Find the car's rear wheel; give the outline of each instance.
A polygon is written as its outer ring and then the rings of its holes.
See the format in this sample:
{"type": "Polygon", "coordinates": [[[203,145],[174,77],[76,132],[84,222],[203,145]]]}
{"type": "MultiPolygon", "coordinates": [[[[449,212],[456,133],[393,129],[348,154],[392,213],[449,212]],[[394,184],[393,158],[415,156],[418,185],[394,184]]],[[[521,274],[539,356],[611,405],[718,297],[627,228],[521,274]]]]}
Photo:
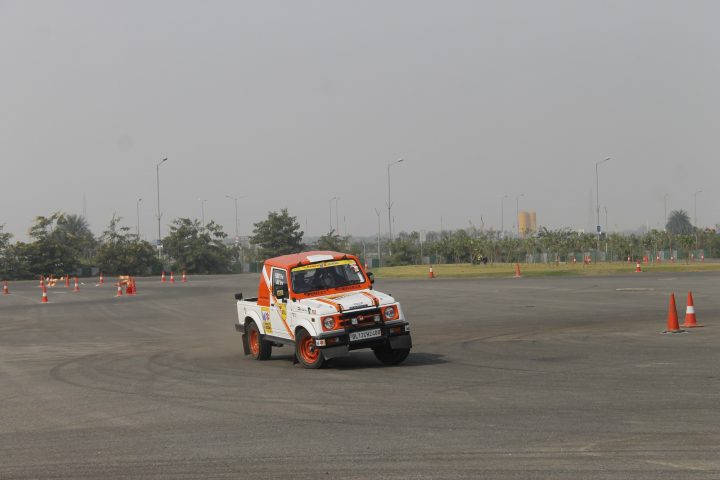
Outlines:
{"type": "Polygon", "coordinates": [[[252,357],[257,360],[266,360],[270,358],[272,349],[271,343],[263,339],[256,324],[252,321],[248,327],[248,346],[252,357]]]}
{"type": "Polygon", "coordinates": [[[299,361],[305,368],[314,369],[320,368],[323,364],[325,360],[320,350],[317,346],[313,337],[305,330],[301,328],[296,337],[296,355],[299,361]]]}
{"type": "Polygon", "coordinates": [[[389,365],[396,365],[402,363],[408,356],[410,352],[410,349],[392,349],[388,347],[375,347],[373,351],[377,359],[384,364],[389,365]]]}

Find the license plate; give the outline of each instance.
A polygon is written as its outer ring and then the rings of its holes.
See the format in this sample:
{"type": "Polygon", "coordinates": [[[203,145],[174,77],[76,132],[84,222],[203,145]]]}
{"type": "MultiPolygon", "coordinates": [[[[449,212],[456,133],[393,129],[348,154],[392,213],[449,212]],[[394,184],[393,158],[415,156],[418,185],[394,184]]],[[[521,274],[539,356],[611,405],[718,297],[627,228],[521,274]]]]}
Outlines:
{"type": "Polygon", "coordinates": [[[380,327],[375,329],[368,330],[357,332],[351,332],[349,335],[349,341],[357,341],[381,336],[381,331],[380,327]]]}

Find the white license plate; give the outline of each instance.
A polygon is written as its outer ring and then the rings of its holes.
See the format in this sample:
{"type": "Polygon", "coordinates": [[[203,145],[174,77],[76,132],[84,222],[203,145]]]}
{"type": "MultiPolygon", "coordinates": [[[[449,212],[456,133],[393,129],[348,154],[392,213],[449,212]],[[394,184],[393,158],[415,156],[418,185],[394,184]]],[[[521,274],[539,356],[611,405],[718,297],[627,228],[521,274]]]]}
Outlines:
{"type": "Polygon", "coordinates": [[[351,332],[349,335],[349,341],[357,341],[381,336],[381,331],[380,327],[375,329],[368,330],[357,332],[351,332]]]}

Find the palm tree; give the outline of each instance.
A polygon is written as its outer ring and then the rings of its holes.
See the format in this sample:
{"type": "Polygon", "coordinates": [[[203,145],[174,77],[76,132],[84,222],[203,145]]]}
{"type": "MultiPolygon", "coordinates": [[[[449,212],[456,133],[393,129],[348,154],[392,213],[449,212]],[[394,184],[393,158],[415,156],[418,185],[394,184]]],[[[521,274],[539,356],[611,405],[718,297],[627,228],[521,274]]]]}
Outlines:
{"type": "Polygon", "coordinates": [[[682,210],[675,210],[671,211],[666,226],[667,231],[673,234],[679,235],[681,234],[688,235],[693,233],[694,228],[690,221],[690,218],[687,212],[681,209],[682,210]]]}

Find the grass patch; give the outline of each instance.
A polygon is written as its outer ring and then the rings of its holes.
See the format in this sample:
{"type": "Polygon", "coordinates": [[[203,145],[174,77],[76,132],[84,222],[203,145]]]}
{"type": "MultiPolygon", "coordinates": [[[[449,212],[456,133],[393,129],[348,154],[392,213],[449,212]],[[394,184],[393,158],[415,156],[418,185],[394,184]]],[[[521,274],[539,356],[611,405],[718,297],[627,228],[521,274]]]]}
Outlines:
{"type": "MultiPolygon", "coordinates": [[[[552,264],[520,264],[522,276],[531,277],[566,276],[621,275],[641,275],[635,272],[635,264],[618,263],[603,263],[590,265],[562,263],[558,265],[552,264]]],[[[515,264],[505,263],[497,263],[485,265],[457,264],[433,265],[433,270],[437,278],[495,277],[513,277],[515,264]]],[[[662,263],[646,265],[641,265],[643,272],[659,273],[720,271],[720,263],[695,263],[662,263]]],[[[385,267],[372,270],[377,278],[427,278],[429,265],[410,265],[409,266],[385,267]]]]}

